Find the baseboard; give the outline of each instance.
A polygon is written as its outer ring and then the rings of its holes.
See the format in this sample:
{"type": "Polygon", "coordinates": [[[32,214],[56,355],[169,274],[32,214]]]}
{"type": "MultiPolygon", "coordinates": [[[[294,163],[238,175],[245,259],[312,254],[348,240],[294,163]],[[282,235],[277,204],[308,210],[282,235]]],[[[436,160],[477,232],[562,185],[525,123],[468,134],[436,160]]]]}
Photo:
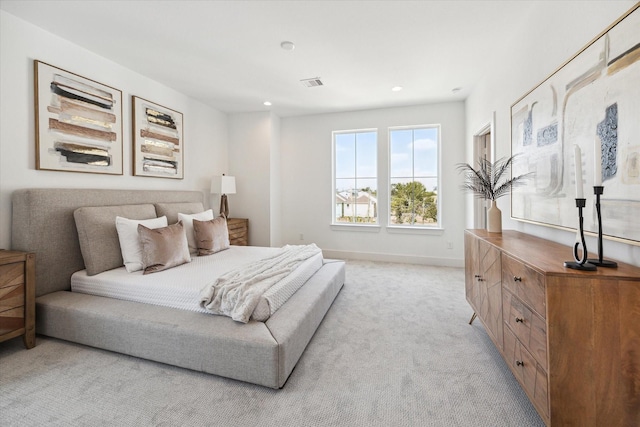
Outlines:
{"type": "Polygon", "coordinates": [[[323,249],[323,255],[325,258],[344,259],[376,261],[392,262],[410,264],[415,264],[439,266],[454,267],[464,267],[464,259],[452,258],[441,258],[437,257],[417,256],[392,254],[363,252],[356,252],[336,250],[327,250],[323,249]]]}

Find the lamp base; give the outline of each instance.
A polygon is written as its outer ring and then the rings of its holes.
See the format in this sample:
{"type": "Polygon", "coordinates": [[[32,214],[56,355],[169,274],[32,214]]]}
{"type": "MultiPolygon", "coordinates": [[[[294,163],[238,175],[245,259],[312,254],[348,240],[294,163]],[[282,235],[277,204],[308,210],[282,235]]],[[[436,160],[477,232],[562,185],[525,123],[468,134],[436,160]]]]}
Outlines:
{"type": "Polygon", "coordinates": [[[597,267],[589,262],[584,262],[586,263],[582,264],[575,262],[569,261],[563,262],[565,267],[578,270],[589,271],[596,271],[597,267]]]}
{"type": "Polygon", "coordinates": [[[224,217],[225,219],[228,218],[229,214],[229,210],[228,205],[227,196],[228,195],[224,194],[221,196],[220,205],[220,215],[224,217]]]}
{"type": "Polygon", "coordinates": [[[599,259],[588,259],[587,262],[594,265],[602,267],[611,268],[617,268],[618,266],[617,262],[609,260],[604,260],[600,261],[599,259]]]}

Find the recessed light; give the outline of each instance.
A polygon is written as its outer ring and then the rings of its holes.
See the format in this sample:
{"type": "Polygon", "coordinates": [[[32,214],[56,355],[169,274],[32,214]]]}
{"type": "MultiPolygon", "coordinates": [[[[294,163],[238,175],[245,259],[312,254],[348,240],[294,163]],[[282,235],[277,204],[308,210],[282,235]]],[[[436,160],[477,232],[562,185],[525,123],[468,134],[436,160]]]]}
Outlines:
{"type": "Polygon", "coordinates": [[[459,87],[454,88],[452,89],[452,93],[456,94],[460,92],[461,90],[461,88],[459,87]]]}
{"type": "Polygon", "coordinates": [[[264,103],[263,101],[263,105],[267,106],[271,106],[273,104],[269,101],[265,101],[264,103]]]}
{"type": "Polygon", "coordinates": [[[391,89],[391,90],[395,92],[398,92],[403,90],[403,87],[401,86],[396,86],[391,89]]]}
{"type": "Polygon", "coordinates": [[[295,46],[293,42],[287,41],[283,41],[280,45],[282,49],[286,50],[291,51],[295,49],[295,46]]]}

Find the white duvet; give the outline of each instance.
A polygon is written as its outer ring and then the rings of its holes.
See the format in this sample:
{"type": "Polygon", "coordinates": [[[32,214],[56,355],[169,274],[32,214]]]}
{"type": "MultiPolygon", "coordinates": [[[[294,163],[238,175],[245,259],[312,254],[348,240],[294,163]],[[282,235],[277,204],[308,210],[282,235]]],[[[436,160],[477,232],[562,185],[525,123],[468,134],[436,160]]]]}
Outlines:
{"type": "MultiPolygon", "coordinates": [[[[72,291],[181,309],[206,313],[213,313],[200,305],[201,297],[200,292],[205,285],[213,283],[217,278],[234,269],[253,261],[257,261],[278,253],[280,248],[241,246],[231,246],[230,248],[210,256],[192,256],[192,262],[167,270],[153,274],[143,275],[141,271],[129,273],[123,267],[107,271],[94,276],[88,276],[85,270],[74,273],[71,279],[72,291]]],[[[265,321],[281,306],[322,266],[323,260],[321,251],[303,262],[289,274],[262,294],[250,319],[261,321],[265,321]]]]}

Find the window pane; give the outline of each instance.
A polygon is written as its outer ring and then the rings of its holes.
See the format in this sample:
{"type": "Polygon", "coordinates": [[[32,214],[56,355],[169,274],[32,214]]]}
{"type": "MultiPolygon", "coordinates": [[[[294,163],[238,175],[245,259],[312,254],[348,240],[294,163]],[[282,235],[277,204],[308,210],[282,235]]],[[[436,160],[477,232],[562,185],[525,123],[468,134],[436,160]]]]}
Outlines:
{"type": "Polygon", "coordinates": [[[432,227],[437,225],[438,209],[437,184],[438,180],[438,152],[439,144],[438,127],[418,127],[411,129],[398,129],[390,131],[390,184],[391,190],[389,204],[389,224],[432,227]]]}
{"type": "Polygon", "coordinates": [[[437,129],[430,128],[428,129],[416,129],[414,133],[415,142],[414,143],[414,172],[416,177],[432,177],[437,176],[438,156],[437,129]]]}
{"type": "Polygon", "coordinates": [[[411,130],[395,130],[390,132],[390,177],[413,177],[412,166],[412,146],[411,142],[412,134],[411,130]]]}
{"type": "Polygon", "coordinates": [[[351,133],[347,134],[335,134],[335,152],[336,178],[352,178],[356,176],[355,163],[355,134],[351,133]]]}
{"type": "Polygon", "coordinates": [[[354,222],[353,201],[353,195],[355,191],[356,181],[355,179],[336,179],[335,210],[334,218],[336,222],[354,222]]]}
{"type": "Polygon", "coordinates": [[[355,201],[355,214],[357,222],[366,223],[377,223],[377,217],[378,204],[377,195],[377,179],[373,178],[368,179],[357,179],[356,184],[358,189],[357,198],[355,201]]]}
{"type": "Polygon", "coordinates": [[[377,177],[377,154],[376,133],[374,132],[356,133],[356,157],[357,161],[356,165],[357,177],[377,177]]]}

